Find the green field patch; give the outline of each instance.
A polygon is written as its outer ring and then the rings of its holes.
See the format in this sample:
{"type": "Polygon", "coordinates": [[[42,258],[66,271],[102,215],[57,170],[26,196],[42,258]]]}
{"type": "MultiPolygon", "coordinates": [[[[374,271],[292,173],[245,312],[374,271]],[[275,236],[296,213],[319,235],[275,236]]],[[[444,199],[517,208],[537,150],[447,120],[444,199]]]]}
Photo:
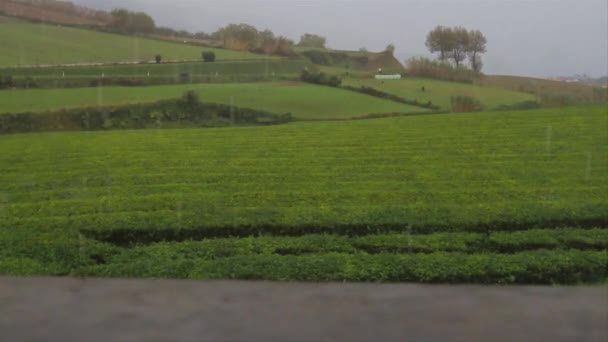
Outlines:
{"type": "Polygon", "coordinates": [[[498,109],[502,106],[506,106],[529,101],[536,101],[536,96],[520,92],[502,89],[497,87],[485,86],[454,82],[441,81],[428,79],[408,78],[397,80],[377,80],[369,78],[351,78],[347,77],[343,79],[343,85],[347,86],[358,87],[366,86],[413,101],[425,104],[430,104],[439,106],[444,110],[449,110],[451,107],[451,98],[457,96],[468,96],[479,100],[486,110],[498,109]]]}
{"type": "Polygon", "coordinates": [[[168,83],[185,83],[220,82],[250,80],[265,80],[299,76],[300,72],[310,63],[303,59],[279,59],[262,58],[234,61],[219,61],[211,63],[199,62],[148,64],[54,67],[26,68],[8,68],[0,69],[0,77],[12,77],[13,83],[17,86],[26,87],[24,85],[56,88],[86,86],[98,84],[126,83],[130,82],[134,85],[149,85],[168,83]]]}
{"type": "Polygon", "coordinates": [[[205,84],[197,84],[145,87],[110,87],[55,89],[37,89],[0,91],[0,113],[39,112],[82,107],[120,105],[146,102],[150,102],[181,97],[187,91],[192,90],[198,94],[202,102],[211,102],[283,114],[288,113],[299,119],[331,119],[350,118],[373,113],[422,113],[424,109],[335,88],[305,84],[298,86],[284,86],[284,82],[265,83],[205,84]],[[30,100],[36,97],[36,101],[30,100]]]}
{"type": "Polygon", "coordinates": [[[100,63],[153,61],[155,56],[159,53],[166,60],[200,60],[202,51],[213,51],[216,55],[217,60],[234,59],[259,59],[260,55],[244,52],[174,43],[165,41],[120,35],[89,30],[45,24],[37,24],[18,22],[0,23],[0,41],[3,47],[0,57],[0,65],[8,66],[27,65],[43,65],[85,63],[100,63]]]}

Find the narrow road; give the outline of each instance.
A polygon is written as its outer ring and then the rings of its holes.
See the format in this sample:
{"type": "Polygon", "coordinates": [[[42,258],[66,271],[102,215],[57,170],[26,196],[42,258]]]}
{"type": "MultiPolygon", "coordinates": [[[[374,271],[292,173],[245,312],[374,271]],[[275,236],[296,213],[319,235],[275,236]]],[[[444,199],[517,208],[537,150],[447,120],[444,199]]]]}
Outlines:
{"type": "Polygon", "coordinates": [[[275,341],[601,341],[608,342],[608,287],[519,287],[392,284],[345,284],[339,283],[317,284],[255,282],[227,282],[160,280],[134,280],[51,278],[0,278],[0,336],[2,341],[275,341]]]}

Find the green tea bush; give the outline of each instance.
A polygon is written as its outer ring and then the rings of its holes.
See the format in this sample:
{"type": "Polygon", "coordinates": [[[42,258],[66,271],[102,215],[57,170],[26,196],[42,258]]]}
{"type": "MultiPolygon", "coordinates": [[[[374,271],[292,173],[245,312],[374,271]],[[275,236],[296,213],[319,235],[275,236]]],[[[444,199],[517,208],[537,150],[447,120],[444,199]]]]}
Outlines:
{"type": "MultiPolygon", "coordinates": [[[[578,284],[584,282],[592,282],[605,281],[607,274],[608,253],[604,252],[578,251],[553,252],[544,250],[510,255],[492,254],[480,254],[470,255],[459,253],[441,253],[402,255],[396,254],[384,254],[372,255],[335,253],[294,256],[261,255],[228,257],[215,260],[196,260],[189,263],[192,267],[189,271],[183,261],[180,265],[180,273],[190,278],[219,279],[237,279],[291,281],[361,281],[445,283],[516,284],[578,284]]],[[[89,275],[130,274],[129,270],[142,268],[128,263],[111,265],[94,269],[82,270],[89,275]]],[[[175,266],[175,261],[165,259],[164,264],[150,263],[163,271],[175,266]]],[[[137,276],[157,276],[159,275],[141,272],[137,276]]]]}

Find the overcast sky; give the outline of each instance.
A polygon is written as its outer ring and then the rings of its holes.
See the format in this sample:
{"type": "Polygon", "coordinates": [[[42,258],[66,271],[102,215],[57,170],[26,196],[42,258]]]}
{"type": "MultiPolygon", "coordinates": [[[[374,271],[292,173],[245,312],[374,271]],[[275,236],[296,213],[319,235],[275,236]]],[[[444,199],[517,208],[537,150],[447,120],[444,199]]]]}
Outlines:
{"type": "Polygon", "coordinates": [[[102,9],[121,7],[146,11],[154,17],[158,25],[193,31],[212,32],[228,23],[249,23],[260,29],[270,29],[276,34],[288,36],[296,41],[302,33],[317,33],[326,37],[330,48],[355,50],[364,47],[372,51],[383,50],[387,44],[394,43],[397,48],[396,54],[401,61],[410,56],[426,55],[425,39],[427,32],[437,25],[456,26],[482,30],[488,40],[488,51],[484,57],[484,72],[491,74],[506,74],[545,77],[585,74],[596,77],[608,75],[608,0],[602,0],[120,0],[75,0],[71,2],[102,9]]]}

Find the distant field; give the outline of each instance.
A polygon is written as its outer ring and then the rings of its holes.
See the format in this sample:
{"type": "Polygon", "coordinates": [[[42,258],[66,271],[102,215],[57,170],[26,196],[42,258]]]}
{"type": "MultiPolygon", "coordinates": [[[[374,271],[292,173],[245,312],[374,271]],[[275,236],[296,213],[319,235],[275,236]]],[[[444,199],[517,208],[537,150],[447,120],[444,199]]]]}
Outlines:
{"type": "Polygon", "coordinates": [[[304,68],[310,63],[303,59],[249,59],[251,60],[228,61],[219,61],[211,63],[200,62],[178,63],[117,65],[59,67],[29,68],[10,68],[0,69],[0,76],[11,76],[15,78],[31,77],[35,81],[43,79],[52,79],[60,81],[63,79],[82,78],[88,79],[115,78],[145,79],[149,78],[180,78],[181,73],[186,73],[191,77],[211,77],[231,75],[258,75],[262,76],[283,75],[299,75],[304,68]]]}
{"type": "Polygon", "coordinates": [[[375,72],[380,68],[386,71],[393,72],[399,72],[403,71],[403,66],[392,54],[385,52],[376,52],[348,51],[316,48],[298,47],[294,47],[294,51],[301,55],[311,59],[312,62],[319,66],[342,69],[342,70],[358,72],[364,71],[369,72],[375,72]]]}
{"type": "Polygon", "coordinates": [[[94,62],[134,62],[154,60],[154,55],[161,54],[165,60],[195,60],[200,59],[203,50],[214,51],[218,60],[231,59],[259,59],[261,55],[221,49],[205,48],[150,39],[135,38],[119,35],[53,25],[9,22],[0,24],[0,44],[2,48],[0,55],[0,66],[34,65],[64,64],[94,62]]]}
{"type": "Polygon", "coordinates": [[[426,79],[408,78],[400,80],[377,80],[369,78],[347,78],[343,79],[343,84],[356,87],[367,86],[393,94],[409,100],[416,100],[422,103],[432,102],[432,104],[437,105],[444,109],[450,109],[450,100],[452,96],[470,96],[475,98],[483,104],[485,109],[490,110],[495,109],[502,105],[511,105],[515,103],[527,101],[536,101],[536,96],[520,92],[507,90],[496,87],[475,85],[426,79]],[[425,88],[423,92],[422,87],[425,88]]]}
{"type": "Polygon", "coordinates": [[[0,274],[39,274],[131,277],[220,278],[327,281],[388,281],[573,284],[606,281],[608,234],[608,114],[604,106],[518,112],[493,112],[338,122],[311,122],[265,127],[0,135],[0,274]]]}
{"type": "Polygon", "coordinates": [[[583,102],[596,102],[602,99],[604,101],[608,100],[608,89],[602,89],[585,84],[564,82],[527,77],[494,75],[487,75],[477,81],[479,84],[485,86],[498,87],[511,90],[529,93],[539,97],[545,96],[554,97],[563,97],[570,98],[576,101],[583,102]]]}
{"type": "Polygon", "coordinates": [[[57,89],[40,89],[0,91],[0,113],[38,112],[66,108],[113,105],[155,101],[181,97],[187,90],[194,90],[200,95],[201,101],[236,105],[234,106],[263,110],[276,113],[291,113],[295,118],[308,119],[349,118],[367,114],[424,112],[424,109],[340,89],[293,82],[275,82],[271,83],[198,84],[165,86],[135,87],[116,87],[57,89]]]}

